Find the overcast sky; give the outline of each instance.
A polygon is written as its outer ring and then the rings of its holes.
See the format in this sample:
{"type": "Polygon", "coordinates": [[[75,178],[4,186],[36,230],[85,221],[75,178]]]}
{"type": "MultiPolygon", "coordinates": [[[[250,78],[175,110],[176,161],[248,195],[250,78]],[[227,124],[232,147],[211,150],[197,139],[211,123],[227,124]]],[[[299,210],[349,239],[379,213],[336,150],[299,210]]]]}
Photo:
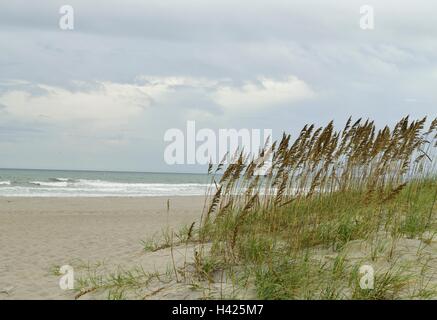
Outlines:
{"type": "Polygon", "coordinates": [[[408,113],[413,117],[437,116],[437,2],[427,0],[330,1],[324,0],[287,1],[167,0],[39,1],[13,0],[0,3],[0,167],[33,168],[198,172],[204,169],[196,166],[168,166],[163,159],[165,130],[172,128],[185,129],[186,120],[195,120],[197,128],[243,128],[272,129],[276,138],[284,131],[295,133],[306,123],[326,124],[332,118],[339,127],[349,117],[371,117],[380,125],[392,123],[408,113]],[[67,3],[74,8],[74,30],[60,30],[59,25],[59,8],[67,3]],[[360,5],[372,5],[375,11],[374,30],[360,29],[360,5]]]}

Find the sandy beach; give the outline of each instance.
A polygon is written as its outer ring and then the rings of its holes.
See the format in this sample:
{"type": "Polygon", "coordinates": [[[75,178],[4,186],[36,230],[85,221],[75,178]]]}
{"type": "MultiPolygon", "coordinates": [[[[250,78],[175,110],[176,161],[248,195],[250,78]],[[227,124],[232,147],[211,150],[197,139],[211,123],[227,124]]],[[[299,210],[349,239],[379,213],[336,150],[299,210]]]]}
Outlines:
{"type": "Polygon", "coordinates": [[[168,251],[146,254],[142,248],[141,241],[159,232],[167,226],[177,229],[199,219],[203,205],[203,197],[191,197],[92,198],[0,198],[0,299],[74,299],[74,292],[60,290],[59,284],[60,275],[55,274],[59,266],[70,264],[103,262],[113,266],[134,266],[139,264],[148,269],[163,267],[168,263],[169,256],[168,251]],[[170,209],[167,214],[167,199],[170,199],[170,209]]]}

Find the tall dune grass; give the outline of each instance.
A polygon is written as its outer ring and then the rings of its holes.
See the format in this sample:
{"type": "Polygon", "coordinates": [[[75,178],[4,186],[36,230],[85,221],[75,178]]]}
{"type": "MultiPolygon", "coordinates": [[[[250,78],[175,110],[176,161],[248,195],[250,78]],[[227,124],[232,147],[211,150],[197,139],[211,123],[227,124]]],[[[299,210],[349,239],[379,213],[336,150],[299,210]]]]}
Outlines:
{"type": "Polygon", "coordinates": [[[248,158],[241,149],[234,156],[233,164],[226,166],[222,163],[215,167],[209,167],[214,189],[210,191],[208,204],[203,213],[199,236],[201,242],[213,244],[208,254],[199,249],[197,260],[201,264],[201,255],[205,260],[217,262],[217,270],[240,270],[248,282],[254,282],[258,297],[269,299],[308,298],[392,298],[399,297],[409,282],[401,271],[394,271],[394,265],[378,277],[379,289],[371,293],[362,291],[357,284],[357,265],[348,267],[341,261],[342,253],[346,245],[354,240],[363,240],[374,244],[372,257],[377,256],[377,243],[382,239],[391,239],[391,247],[386,253],[387,262],[393,256],[397,239],[422,237],[426,231],[433,232],[436,228],[434,217],[437,192],[436,166],[433,160],[437,137],[437,119],[427,123],[426,118],[410,121],[407,116],[391,127],[387,126],[378,130],[373,121],[348,120],[343,130],[336,131],[333,122],[318,128],[313,125],[306,125],[294,141],[289,134],[283,134],[282,139],[264,147],[257,158],[248,158]],[[267,155],[272,155],[272,164],[265,176],[256,175],[257,169],[261,168],[267,155]],[[322,249],[337,253],[335,261],[325,262],[318,256],[322,249]]]}

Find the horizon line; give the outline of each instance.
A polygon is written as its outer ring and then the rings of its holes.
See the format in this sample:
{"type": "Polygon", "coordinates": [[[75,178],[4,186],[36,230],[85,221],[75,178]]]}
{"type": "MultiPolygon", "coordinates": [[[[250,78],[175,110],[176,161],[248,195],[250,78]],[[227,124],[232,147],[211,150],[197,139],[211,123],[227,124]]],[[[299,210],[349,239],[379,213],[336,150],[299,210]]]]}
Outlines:
{"type": "Polygon", "coordinates": [[[12,170],[43,171],[61,171],[82,172],[102,172],[123,173],[140,173],[161,174],[190,174],[207,175],[207,173],[191,172],[170,172],[154,171],[150,171],[118,170],[104,170],[82,169],[58,169],[36,168],[10,168],[0,167],[0,170],[12,170]]]}

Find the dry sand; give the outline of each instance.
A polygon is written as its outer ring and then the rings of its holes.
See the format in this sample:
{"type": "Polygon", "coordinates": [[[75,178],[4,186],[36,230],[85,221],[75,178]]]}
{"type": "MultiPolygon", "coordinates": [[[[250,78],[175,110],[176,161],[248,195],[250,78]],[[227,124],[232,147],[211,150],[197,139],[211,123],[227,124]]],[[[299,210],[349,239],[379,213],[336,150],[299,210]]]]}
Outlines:
{"type": "Polygon", "coordinates": [[[0,299],[74,299],[75,292],[61,290],[59,286],[60,276],[52,272],[62,265],[77,263],[79,261],[86,263],[104,262],[110,265],[133,267],[139,263],[147,268],[165,268],[171,258],[168,251],[146,254],[142,249],[141,241],[169,226],[175,229],[199,220],[203,205],[203,197],[146,197],[142,198],[0,198],[0,299]],[[170,199],[170,210],[167,215],[167,199],[170,199]]]}
{"type": "MultiPolygon", "coordinates": [[[[170,210],[167,214],[167,197],[146,197],[144,198],[0,198],[0,299],[74,299],[79,292],[72,290],[62,291],[59,286],[60,275],[56,273],[62,265],[70,265],[74,267],[75,279],[89,278],[90,273],[98,271],[97,275],[106,275],[123,270],[133,270],[139,267],[148,272],[158,271],[161,275],[173,267],[178,270],[189,267],[194,258],[194,249],[199,250],[199,246],[195,244],[176,246],[171,250],[167,248],[153,252],[144,251],[141,241],[161,232],[165,228],[169,227],[177,231],[183,226],[199,220],[204,202],[204,197],[170,197],[170,210]]],[[[392,247],[390,238],[385,234],[381,234],[376,260],[370,260],[375,244],[358,240],[352,241],[345,246],[345,253],[350,264],[360,262],[374,266],[377,273],[385,272],[392,262],[401,265],[409,265],[409,271],[418,276],[423,272],[426,264],[426,280],[428,288],[437,286],[437,243],[435,234],[427,232],[421,239],[413,239],[401,238],[396,241],[396,248],[391,259],[387,260],[388,252],[392,247]]],[[[190,299],[231,297],[255,299],[257,297],[251,285],[242,290],[238,289],[219,274],[213,283],[208,282],[204,286],[196,280],[195,290],[191,279],[186,278],[182,281],[156,282],[129,293],[125,298],[166,299],[190,299]]],[[[97,289],[81,295],[79,299],[108,299],[108,289],[97,289]]],[[[327,249],[314,249],[321,260],[332,260],[339,254],[327,249]]],[[[418,286],[413,281],[411,287],[416,291],[418,286]]]]}

